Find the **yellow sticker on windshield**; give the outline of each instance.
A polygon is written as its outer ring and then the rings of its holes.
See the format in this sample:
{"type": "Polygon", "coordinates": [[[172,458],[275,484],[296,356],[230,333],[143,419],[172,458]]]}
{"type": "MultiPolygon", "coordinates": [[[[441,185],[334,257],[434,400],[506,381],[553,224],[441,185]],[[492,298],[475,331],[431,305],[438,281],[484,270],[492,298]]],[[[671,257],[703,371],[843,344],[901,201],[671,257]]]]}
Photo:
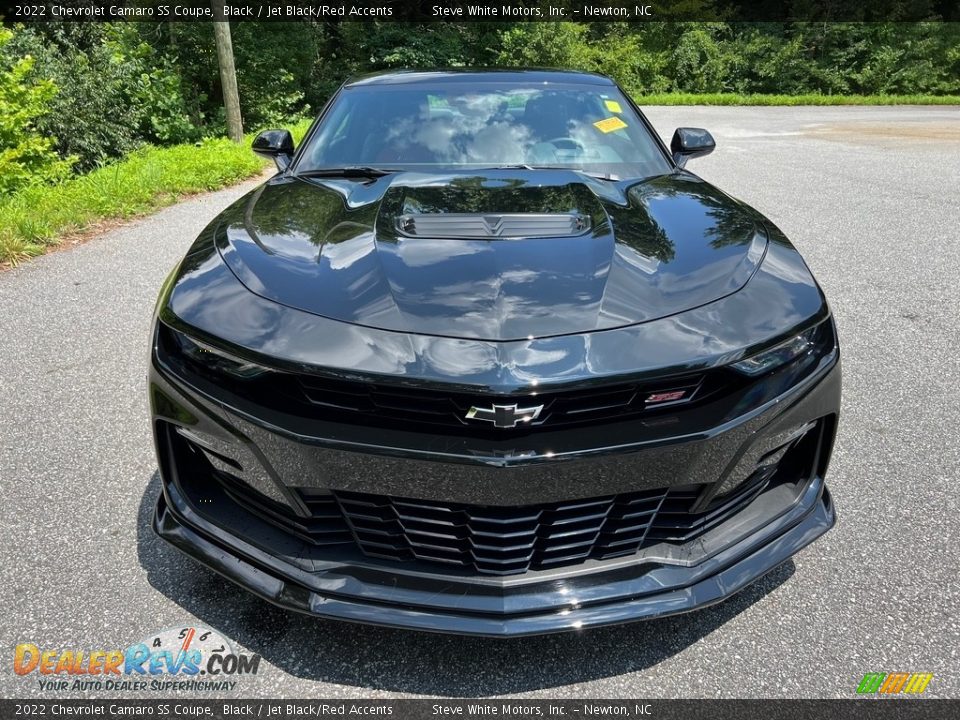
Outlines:
{"type": "Polygon", "coordinates": [[[628,127],[627,124],[617,117],[611,117],[593,123],[594,126],[603,133],[608,133],[628,127]]]}
{"type": "Polygon", "coordinates": [[[604,103],[606,108],[611,112],[618,113],[622,113],[622,109],[618,101],[611,100],[605,100],[604,103]]]}

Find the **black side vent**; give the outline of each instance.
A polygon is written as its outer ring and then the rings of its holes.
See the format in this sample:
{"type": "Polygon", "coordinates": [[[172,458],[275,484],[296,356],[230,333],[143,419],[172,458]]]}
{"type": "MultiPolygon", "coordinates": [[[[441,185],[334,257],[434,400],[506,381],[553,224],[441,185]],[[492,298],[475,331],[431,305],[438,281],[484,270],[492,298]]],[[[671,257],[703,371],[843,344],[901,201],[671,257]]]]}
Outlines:
{"type": "Polygon", "coordinates": [[[328,494],[321,496],[309,496],[299,493],[310,511],[310,517],[302,517],[293,513],[291,509],[273,501],[254,491],[241,481],[218,471],[216,477],[228,495],[236,502],[266,520],[317,546],[350,545],[354,543],[353,537],[333,497],[328,494]]]}
{"type": "Polygon", "coordinates": [[[745,483],[743,488],[733,495],[707,507],[704,511],[695,513],[690,511],[703,491],[703,486],[695,485],[680,487],[673,489],[652,523],[648,536],[649,541],[661,541],[675,543],[684,543],[694,539],[739,511],[751,502],[768,486],[771,473],[759,473],[755,478],[745,483]]]}

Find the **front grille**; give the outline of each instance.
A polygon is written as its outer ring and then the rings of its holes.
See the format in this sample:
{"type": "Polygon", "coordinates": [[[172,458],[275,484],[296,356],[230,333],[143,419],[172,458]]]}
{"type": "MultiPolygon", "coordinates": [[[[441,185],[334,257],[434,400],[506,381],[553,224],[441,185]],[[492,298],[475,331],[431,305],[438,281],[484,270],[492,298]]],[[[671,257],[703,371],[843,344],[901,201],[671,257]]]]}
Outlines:
{"type": "Polygon", "coordinates": [[[490,408],[494,405],[514,405],[521,407],[543,406],[540,414],[528,425],[553,427],[582,422],[592,423],[617,419],[701,400],[717,391],[725,382],[718,377],[722,370],[708,377],[705,373],[665,379],[644,383],[629,383],[574,390],[535,392],[513,395],[498,395],[452,392],[328,379],[309,375],[296,376],[303,396],[318,414],[333,413],[338,421],[394,420],[398,422],[465,427],[481,430],[492,428],[491,424],[466,418],[471,407],[490,408]],[[676,399],[665,401],[649,400],[677,395],[676,399]]]}
{"type": "Polygon", "coordinates": [[[190,381],[202,380],[214,384],[213,392],[224,390],[264,408],[282,407],[284,411],[304,418],[351,424],[418,431],[461,433],[505,438],[504,429],[481,419],[467,419],[472,406],[482,410],[478,417],[489,417],[494,406],[543,407],[535,419],[512,430],[563,427],[619,421],[678,410],[679,406],[700,405],[711,399],[734,392],[747,382],[744,377],[723,368],[638,382],[625,382],[568,389],[531,389],[513,394],[498,394],[380,383],[276,370],[271,370],[247,376],[232,374],[209,362],[205,363],[179,349],[177,333],[161,323],[158,339],[163,357],[178,374],[190,381]]]}
{"type": "Polygon", "coordinates": [[[697,510],[709,485],[697,484],[530,506],[483,506],[312,488],[292,488],[307,510],[306,515],[295,513],[289,506],[266,498],[241,480],[204,462],[202,449],[171,432],[195,469],[189,476],[212,476],[235,503],[287,532],[318,547],[356,547],[368,556],[404,562],[444,563],[482,574],[509,575],[634,554],[655,543],[687,544],[744,508],[767,487],[775,471],[761,468],[735,492],[697,510]]]}

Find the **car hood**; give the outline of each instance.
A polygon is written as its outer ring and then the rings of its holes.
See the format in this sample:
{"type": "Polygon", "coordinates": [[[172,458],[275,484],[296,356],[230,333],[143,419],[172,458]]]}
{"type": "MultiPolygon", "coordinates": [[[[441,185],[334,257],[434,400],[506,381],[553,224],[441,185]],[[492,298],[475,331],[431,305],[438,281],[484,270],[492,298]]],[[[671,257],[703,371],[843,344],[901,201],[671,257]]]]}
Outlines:
{"type": "Polygon", "coordinates": [[[503,341],[546,337],[622,327],[660,318],[712,302],[743,287],[761,261],[767,241],[751,210],[692,174],[679,173],[634,183],[610,183],[568,170],[502,170],[435,175],[397,173],[366,183],[349,180],[275,178],[233,205],[221,216],[216,236],[222,258],[248,289],[268,299],[332,319],[385,330],[457,338],[503,341]]]}

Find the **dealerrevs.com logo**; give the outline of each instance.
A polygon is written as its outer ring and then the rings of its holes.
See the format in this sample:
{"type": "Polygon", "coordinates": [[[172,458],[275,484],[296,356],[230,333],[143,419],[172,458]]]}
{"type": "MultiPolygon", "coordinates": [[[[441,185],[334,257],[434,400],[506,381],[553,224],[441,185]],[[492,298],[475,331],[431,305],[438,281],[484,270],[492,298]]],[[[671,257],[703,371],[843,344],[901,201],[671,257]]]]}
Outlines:
{"type": "Polygon", "coordinates": [[[253,675],[258,672],[261,656],[236,653],[228,640],[214,630],[198,627],[170,628],[148,636],[124,649],[87,649],[42,647],[33,643],[20,643],[15,648],[13,668],[16,675],[36,677],[41,689],[47,691],[201,691],[231,691],[237,686],[237,676],[253,675]]]}

